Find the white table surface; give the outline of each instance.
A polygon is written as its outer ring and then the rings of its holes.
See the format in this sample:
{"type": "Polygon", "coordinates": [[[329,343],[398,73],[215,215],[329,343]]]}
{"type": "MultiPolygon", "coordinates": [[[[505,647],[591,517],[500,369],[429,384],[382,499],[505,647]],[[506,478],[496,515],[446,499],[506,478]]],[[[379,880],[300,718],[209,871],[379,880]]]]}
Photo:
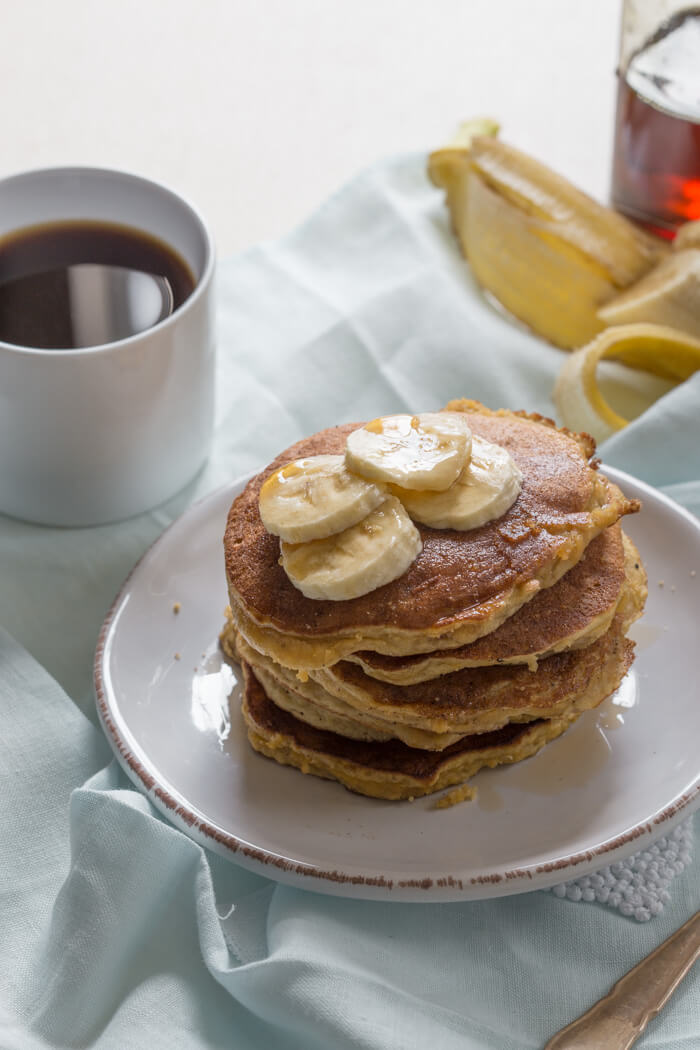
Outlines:
{"type": "Polygon", "coordinates": [[[386,155],[442,145],[462,118],[488,114],[501,121],[503,137],[539,157],[603,201],[608,193],[620,3],[616,0],[347,0],[61,0],[3,1],[0,76],[0,175],[34,167],[79,163],[119,167],[161,180],[188,196],[208,217],[222,258],[261,240],[282,236],[354,173],[386,155]]]}

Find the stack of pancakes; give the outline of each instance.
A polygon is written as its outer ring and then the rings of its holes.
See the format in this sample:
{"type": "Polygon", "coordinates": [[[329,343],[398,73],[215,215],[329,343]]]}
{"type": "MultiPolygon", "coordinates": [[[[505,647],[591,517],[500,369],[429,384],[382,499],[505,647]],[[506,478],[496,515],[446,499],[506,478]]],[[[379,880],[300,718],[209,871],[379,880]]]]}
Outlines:
{"type": "Polygon", "coordinates": [[[262,482],[287,462],[319,454],[343,454],[347,435],[362,423],[327,429],[292,446],[247,485],[230,509],[224,541],[230,612],[220,640],[226,655],[241,662],[245,683],[242,709],[252,747],[277,761],[337,781],[362,794],[389,799],[412,798],[465,782],[482,767],[514,762],[534,754],[617,688],[633,660],[633,644],[625,637],[630,624],[641,614],[646,596],[646,578],[637,550],[621,530],[620,517],[640,508],[596,469],[592,439],[560,430],[548,419],[505,411],[493,412],[474,401],[455,401],[447,410],[467,412],[472,433],[508,449],[524,477],[519,497],[503,516],[469,532],[418,527],[424,548],[403,576],[363,596],[342,602],[309,599],[293,586],[280,564],[279,540],[264,528],[257,508],[262,482]]]}

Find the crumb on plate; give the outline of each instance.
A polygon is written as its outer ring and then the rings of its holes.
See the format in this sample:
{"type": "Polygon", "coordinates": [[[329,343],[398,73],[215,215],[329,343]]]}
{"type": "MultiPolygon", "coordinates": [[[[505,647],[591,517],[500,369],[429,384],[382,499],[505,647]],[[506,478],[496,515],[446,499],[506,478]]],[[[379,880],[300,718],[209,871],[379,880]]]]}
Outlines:
{"type": "Polygon", "coordinates": [[[464,783],[448,791],[434,802],[434,809],[443,809],[451,807],[464,801],[471,801],[475,799],[478,793],[477,788],[468,783],[464,783]]]}

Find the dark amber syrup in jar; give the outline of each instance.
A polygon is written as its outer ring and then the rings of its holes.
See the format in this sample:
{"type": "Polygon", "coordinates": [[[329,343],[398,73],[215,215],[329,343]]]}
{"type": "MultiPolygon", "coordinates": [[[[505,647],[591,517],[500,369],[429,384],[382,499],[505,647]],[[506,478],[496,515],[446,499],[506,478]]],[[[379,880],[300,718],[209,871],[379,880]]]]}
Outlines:
{"type": "Polygon", "coordinates": [[[625,71],[618,76],[618,88],[612,187],[612,203],[618,210],[664,237],[672,239],[678,226],[687,221],[700,219],[700,8],[692,8],[679,13],[663,25],[631,58],[625,71]]]}

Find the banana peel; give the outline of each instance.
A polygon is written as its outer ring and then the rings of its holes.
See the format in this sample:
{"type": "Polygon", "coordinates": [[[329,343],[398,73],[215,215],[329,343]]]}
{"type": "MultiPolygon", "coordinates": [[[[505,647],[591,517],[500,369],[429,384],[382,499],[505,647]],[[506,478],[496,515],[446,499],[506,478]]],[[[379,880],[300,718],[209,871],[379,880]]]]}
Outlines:
{"type": "Polygon", "coordinates": [[[567,350],[586,343],[605,326],[597,309],[648,271],[669,250],[663,241],[639,229],[618,214],[601,205],[542,164],[495,137],[495,121],[488,135],[478,134],[479,126],[469,128],[463,139],[466,144],[453,144],[430,155],[427,170],[433,182],[444,189],[454,230],[477,281],[508,310],[545,339],[567,350]]]}
{"type": "Polygon", "coordinates": [[[599,442],[626,426],[629,421],[621,415],[605,400],[598,384],[597,369],[602,360],[614,360],[628,366],[676,383],[683,382],[700,369],[700,340],[674,328],[660,325],[642,323],[616,326],[606,329],[587,345],[577,350],[567,358],[554,388],[554,400],[564,425],[570,429],[589,433],[599,442]]]}
{"type": "Polygon", "coordinates": [[[449,190],[450,186],[457,181],[457,172],[461,171],[462,163],[467,160],[474,139],[478,137],[497,137],[501,127],[493,118],[482,117],[471,119],[460,124],[452,140],[444,147],[431,153],[428,159],[428,175],[435,185],[449,190]]]}
{"type": "Polygon", "coordinates": [[[476,137],[496,137],[501,129],[496,121],[487,117],[464,121],[459,127],[452,141],[442,148],[431,153],[428,159],[428,175],[434,185],[445,190],[447,207],[455,233],[459,238],[459,229],[456,217],[466,215],[466,197],[471,145],[476,137]]]}
{"type": "Polygon", "coordinates": [[[562,348],[573,348],[590,340],[604,325],[597,316],[597,305],[610,297],[615,289],[601,266],[590,265],[566,239],[555,232],[547,221],[506,201],[501,193],[473,170],[468,173],[465,203],[466,220],[460,231],[460,240],[471,270],[479,285],[494,296],[506,309],[540,336],[562,348]]]}
{"type": "Polygon", "coordinates": [[[481,287],[536,333],[562,349],[573,350],[555,386],[555,401],[565,425],[603,440],[629,422],[609,405],[601,392],[595,371],[603,359],[616,361],[648,374],[677,384],[700,368],[700,221],[688,223],[680,229],[673,248],[597,202],[544,165],[499,139],[497,123],[484,118],[464,124],[453,142],[429,155],[428,176],[445,194],[452,225],[471,270],[481,287]]]}

